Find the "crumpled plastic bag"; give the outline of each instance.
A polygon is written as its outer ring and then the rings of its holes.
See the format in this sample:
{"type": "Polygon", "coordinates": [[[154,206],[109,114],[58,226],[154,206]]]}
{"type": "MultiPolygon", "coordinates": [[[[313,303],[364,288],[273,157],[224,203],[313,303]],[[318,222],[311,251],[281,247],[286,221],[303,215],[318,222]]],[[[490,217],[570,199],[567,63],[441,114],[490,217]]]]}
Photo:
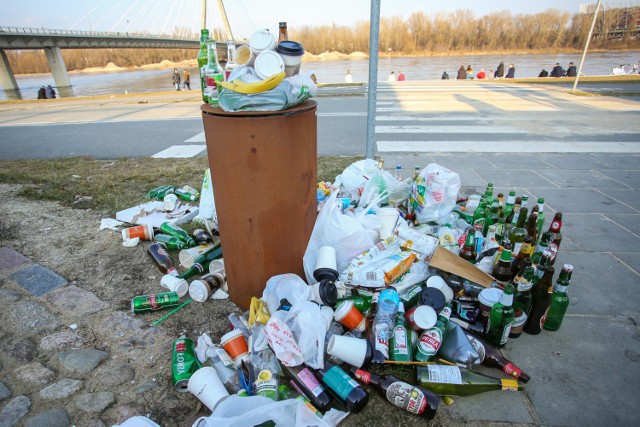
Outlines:
{"type": "Polygon", "coordinates": [[[297,274],[288,273],[271,277],[267,282],[261,299],[267,304],[269,312],[273,315],[277,311],[281,304],[281,300],[286,299],[292,305],[300,302],[309,300],[311,289],[297,274]]]}
{"type": "Polygon", "coordinates": [[[213,228],[217,229],[219,228],[214,197],[213,185],[212,183],[210,170],[208,167],[204,174],[200,195],[199,212],[194,221],[198,221],[207,223],[208,221],[212,222],[213,228]]]}
{"type": "Polygon", "coordinates": [[[288,312],[287,323],[290,327],[296,341],[304,356],[304,363],[314,369],[322,368],[324,365],[324,341],[327,330],[327,326],[326,322],[320,321],[323,315],[318,304],[309,301],[305,301],[294,304],[288,312]]]}
{"type": "Polygon", "coordinates": [[[243,397],[232,395],[220,402],[216,407],[211,416],[198,418],[191,427],[241,427],[261,425],[270,421],[279,427],[307,427],[311,426],[324,427],[334,427],[348,414],[331,408],[321,419],[308,408],[301,399],[289,399],[276,402],[268,398],[260,396],[243,397]]]}
{"type": "Polygon", "coordinates": [[[346,168],[340,175],[336,176],[334,183],[335,186],[341,186],[347,190],[364,188],[371,176],[378,170],[376,161],[372,159],[365,159],[353,163],[346,168]]]}
{"type": "Polygon", "coordinates": [[[438,243],[438,239],[422,232],[415,228],[411,228],[403,221],[399,221],[396,230],[397,239],[403,249],[406,249],[416,253],[419,260],[429,261],[438,243]]]}
{"type": "Polygon", "coordinates": [[[359,204],[360,207],[370,203],[374,200],[380,200],[380,203],[394,206],[398,205],[402,201],[409,198],[411,194],[412,188],[411,183],[400,181],[389,172],[377,168],[365,185],[359,204]]]}
{"type": "Polygon", "coordinates": [[[286,366],[296,366],[304,363],[304,356],[301,349],[298,345],[290,328],[286,322],[288,312],[282,310],[278,310],[272,314],[268,322],[264,327],[263,331],[266,336],[270,348],[272,349],[279,361],[286,366]]]}
{"type": "Polygon", "coordinates": [[[457,196],[461,186],[461,181],[458,174],[442,166],[435,163],[431,163],[424,169],[420,173],[412,185],[412,190],[410,203],[413,203],[416,219],[420,222],[425,222],[436,221],[441,217],[449,213],[455,206],[457,200],[457,196]]]}

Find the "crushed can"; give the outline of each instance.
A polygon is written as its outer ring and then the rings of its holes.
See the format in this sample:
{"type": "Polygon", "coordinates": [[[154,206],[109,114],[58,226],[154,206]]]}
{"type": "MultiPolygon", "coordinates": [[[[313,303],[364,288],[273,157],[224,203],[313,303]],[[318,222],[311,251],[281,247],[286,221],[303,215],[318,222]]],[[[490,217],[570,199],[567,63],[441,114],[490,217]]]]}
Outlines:
{"type": "Polygon", "coordinates": [[[187,392],[189,380],[191,377],[201,366],[195,354],[193,341],[184,337],[182,337],[174,342],[172,360],[172,379],[175,390],[179,392],[187,392]]]}

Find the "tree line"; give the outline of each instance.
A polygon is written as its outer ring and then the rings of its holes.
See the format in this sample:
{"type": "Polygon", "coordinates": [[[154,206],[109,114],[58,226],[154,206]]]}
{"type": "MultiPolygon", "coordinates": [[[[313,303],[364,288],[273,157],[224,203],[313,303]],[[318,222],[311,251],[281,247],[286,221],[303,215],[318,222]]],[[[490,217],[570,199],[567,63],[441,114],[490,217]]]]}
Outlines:
{"type": "MultiPolygon", "coordinates": [[[[592,14],[571,14],[554,9],[535,14],[513,14],[507,10],[476,17],[472,11],[460,9],[454,12],[430,14],[415,12],[406,19],[396,16],[380,18],[380,52],[392,52],[400,54],[449,54],[520,51],[554,51],[580,49],[584,46],[591,24],[592,14]]],[[[195,58],[198,52],[193,49],[63,49],[62,53],[68,70],[79,70],[90,67],[103,67],[109,62],[125,67],[161,62],[163,60],[178,61],[195,58]]],[[[336,25],[289,27],[290,38],[303,44],[307,52],[318,54],[327,51],[335,51],[347,54],[358,51],[369,52],[369,21],[359,21],[353,27],[336,25]]],[[[6,51],[12,68],[16,74],[49,72],[44,52],[40,50],[6,51]]],[[[620,38],[594,37],[590,48],[597,49],[640,48],[640,40],[626,33],[620,38]]],[[[615,30],[619,25],[619,19],[612,19],[613,13],[599,15],[596,28],[600,35],[615,30]]],[[[633,8],[634,17],[637,22],[640,8],[633,8]]]]}

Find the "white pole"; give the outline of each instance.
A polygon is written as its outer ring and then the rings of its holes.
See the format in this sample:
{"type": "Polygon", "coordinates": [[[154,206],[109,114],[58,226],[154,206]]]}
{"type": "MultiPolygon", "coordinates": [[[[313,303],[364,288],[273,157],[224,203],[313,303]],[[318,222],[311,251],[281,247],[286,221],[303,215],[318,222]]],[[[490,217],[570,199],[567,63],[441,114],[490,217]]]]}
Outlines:
{"type": "Polygon", "coordinates": [[[366,145],[366,159],[373,159],[374,153],[377,93],[378,58],[379,42],[380,0],[371,0],[370,29],[369,67],[368,94],[367,128],[366,145]]]}
{"type": "Polygon", "coordinates": [[[580,75],[581,75],[583,64],[585,60],[588,48],[596,22],[597,16],[602,0],[598,0],[590,29],[585,45],[582,57],[574,83],[571,93],[574,93],[577,87],[580,75]]]}

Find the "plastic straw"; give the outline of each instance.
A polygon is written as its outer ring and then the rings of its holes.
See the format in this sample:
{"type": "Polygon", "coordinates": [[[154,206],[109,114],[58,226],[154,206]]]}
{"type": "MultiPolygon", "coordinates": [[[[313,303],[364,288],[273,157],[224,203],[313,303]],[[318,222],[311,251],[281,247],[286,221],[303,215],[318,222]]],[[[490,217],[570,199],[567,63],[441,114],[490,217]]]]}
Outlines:
{"type": "Polygon", "coordinates": [[[184,307],[192,301],[191,297],[190,299],[186,300],[185,302],[168,313],[157,320],[150,325],[154,327],[161,323],[169,317],[184,307]]]}

